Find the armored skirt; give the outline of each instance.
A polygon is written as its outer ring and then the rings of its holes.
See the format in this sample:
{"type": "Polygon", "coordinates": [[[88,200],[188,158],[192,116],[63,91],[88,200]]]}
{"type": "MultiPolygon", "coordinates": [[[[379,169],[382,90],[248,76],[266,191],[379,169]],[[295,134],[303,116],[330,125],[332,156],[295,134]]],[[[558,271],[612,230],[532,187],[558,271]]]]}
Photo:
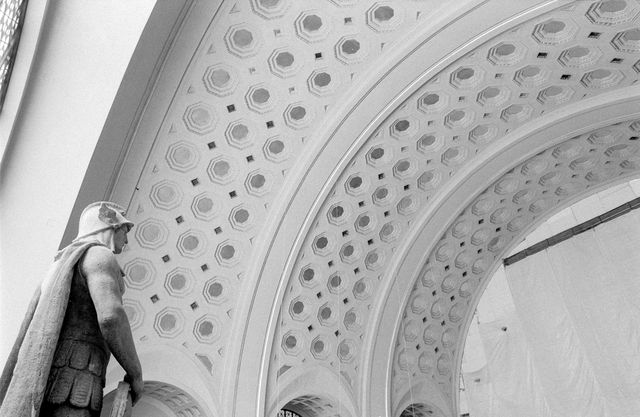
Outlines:
{"type": "Polygon", "coordinates": [[[86,278],[79,272],[79,262],[74,268],[69,301],[49,376],[40,415],[42,417],[88,417],[99,416],[101,411],[106,369],[109,358],[109,352],[99,327],[95,308],[88,289],[86,278]]]}

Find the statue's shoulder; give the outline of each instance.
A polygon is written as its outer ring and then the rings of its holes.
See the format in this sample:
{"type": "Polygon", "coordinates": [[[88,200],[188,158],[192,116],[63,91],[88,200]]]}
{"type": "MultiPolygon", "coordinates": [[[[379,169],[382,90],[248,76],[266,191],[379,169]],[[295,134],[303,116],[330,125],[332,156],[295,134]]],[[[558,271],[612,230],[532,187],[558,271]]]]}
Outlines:
{"type": "Polygon", "coordinates": [[[115,277],[119,277],[121,273],[121,270],[114,255],[111,250],[104,246],[100,245],[95,245],[88,248],[81,259],[80,265],[80,269],[84,276],[88,276],[95,273],[104,274],[106,273],[115,277]]]}

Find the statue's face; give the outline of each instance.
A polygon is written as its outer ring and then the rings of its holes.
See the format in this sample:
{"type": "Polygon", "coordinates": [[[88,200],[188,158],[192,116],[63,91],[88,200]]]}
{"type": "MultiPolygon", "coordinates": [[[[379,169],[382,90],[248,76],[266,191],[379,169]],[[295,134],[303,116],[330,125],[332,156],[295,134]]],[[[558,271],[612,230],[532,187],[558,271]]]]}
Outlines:
{"type": "Polygon", "coordinates": [[[125,246],[128,242],[127,235],[129,228],[128,226],[121,226],[116,229],[114,233],[114,254],[120,254],[125,246]]]}

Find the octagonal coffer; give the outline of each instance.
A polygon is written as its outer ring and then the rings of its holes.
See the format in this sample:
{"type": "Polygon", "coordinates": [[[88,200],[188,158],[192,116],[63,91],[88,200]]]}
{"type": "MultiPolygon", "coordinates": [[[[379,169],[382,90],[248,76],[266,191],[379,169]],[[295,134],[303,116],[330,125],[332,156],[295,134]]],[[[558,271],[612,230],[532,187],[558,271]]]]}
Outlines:
{"type": "Polygon", "coordinates": [[[361,214],[357,217],[355,221],[354,226],[357,232],[366,235],[375,229],[377,223],[377,219],[374,213],[370,212],[366,212],[361,214]]]}
{"type": "Polygon", "coordinates": [[[578,30],[578,26],[571,19],[559,19],[553,18],[544,21],[536,25],[533,31],[533,37],[540,43],[548,45],[557,45],[568,42],[574,38],[578,30]]]}
{"type": "Polygon", "coordinates": [[[299,280],[302,286],[307,288],[311,288],[315,287],[319,284],[320,276],[322,272],[319,266],[315,264],[307,264],[300,269],[299,276],[299,280]]]}
{"type": "Polygon", "coordinates": [[[219,156],[212,159],[209,164],[207,170],[209,177],[211,181],[220,184],[227,184],[233,180],[236,177],[238,169],[235,161],[226,156],[219,156]]]}
{"type": "Polygon", "coordinates": [[[351,208],[349,204],[345,201],[341,201],[331,205],[327,212],[327,218],[330,223],[339,226],[345,223],[351,216],[351,208]]]}
{"type": "Polygon", "coordinates": [[[229,296],[231,291],[231,286],[228,279],[224,277],[220,276],[215,276],[208,280],[207,280],[203,288],[203,295],[207,302],[212,304],[219,305],[223,304],[229,300],[229,296]]]}
{"type": "Polygon", "coordinates": [[[312,355],[317,359],[321,360],[326,359],[330,355],[332,348],[332,343],[330,337],[323,335],[319,335],[312,340],[310,348],[312,355]]]}
{"type": "Polygon", "coordinates": [[[242,258],[243,249],[239,241],[229,239],[220,243],[217,247],[215,251],[215,257],[219,264],[226,267],[232,267],[238,264],[242,258]]]}
{"type": "Polygon", "coordinates": [[[618,50],[623,52],[632,53],[636,53],[640,52],[640,28],[634,28],[619,33],[614,37],[612,41],[612,45],[618,50]]]}
{"type": "Polygon", "coordinates": [[[349,279],[343,271],[338,271],[331,274],[327,280],[327,287],[332,294],[339,294],[345,291],[347,283],[349,279]]]}
{"type": "Polygon", "coordinates": [[[307,85],[310,92],[320,97],[329,95],[334,93],[340,81],[337,71],[335,68],[324,67],[326,68],[315,69],[310,75],[307,80],[307,85]]]}
{"type": "Polygon", "coordinates": [[[603,1],[594,2],[590,7],[586,14],[586,17],[595,24],[608,26],[628,22],[632,20],[637,16],[640,9],[640,5],[634,0],[605,0],[603,1]]]}
{"type": "Polygon", "coordinates": [[[325,17],[320,11],[313,10],[302,12],[295,21],[295,27],[297,35],[302,39],[310,43],[313,43],[321,41],[325,39],[330,30],[330,25],[327,23],[331,20],[325,17]]]}
{"type": "Polygon", "coordinates": [[[296,102],[287,106],[283,114],[285,124],[293,129],[299,130],[309,126],[313,121],[315,117],[315,110],[309,103],[301,102],[296,102]]]}
{"type": "Polygon", "coordinates": [[[235,69],[230,66],[220,62],[219,64],[213,65],[207,68],[203,76],[203,80],[205,87],[209,92],[218,96],[227,96],[233,93],[238,83],[238,80],[235,69]]]}
{"type": "Polygon", "coordinates": [[[250,87],[245,96],[245,102],[250,109],[257,113],[263,114],[272,110],[277,102],[273,88],[265,83],[260,83],[250,87]]]}
{"type": "Polygon", "coordinates": [[[193,331],[195,338],[201,343],[211,344],[217,341],[222,336],[222,324],[217,317],[210,315],[205,315],[195,320],[193,331]]]}
{"type": "Polygon", "coordinates": [[[300,353],[303,348],[304,344],[304,339],[300,332],[292,330],[284,334],[281,341],[281,346],[284,352],[289,355],[296,356],[300,353]]]}
{"type": "Polygon", "coordinates": [[[272,73],[282,78],[287,78],[296,75],[297,71],[302,66],[301,58],[296,56],[296,54],[289,48],[278,48],[273,51],[268,59],[268,64],[272,73]]]}
{"type": "Polygon", "coordinates": [[[225,131],[225,136],[229,145],[239,149],[245,149],[253,144],[256,134],[256,130],[254,124],[249,120],[245,119],[241,119],[232,122],[228,125],[225,131]]]}
{"type": "Polygon", "coordinates": [[[357,345],[355,341],[351,339],[343,339],[339,344],[337,350],[337,354],[340,361],[344,363],[348,363],[352,362],[357,355],[357,345]]]}
{"type": "Polygon", "coordinates": [[[366,15],[367,24],[374,30],[378,32],[387,32],[396,30],[400,26],[403,21],[403,11],[398,3],[391,2],[385,1],[387,2],[379,2],[375,3],[367,10],[366,15]]]}
{"type": "Polygon", "coordinates": [[[265,158],[275,163],[279,163],[285,161],[289,158],[291,153],[289,147],[287,138],[280,136],[275,136],[267,139],[263,147],[263,151],[265,158]]]}
{"type": "Polygon", "coordinates": [[[203,135],[211,132],[215,128],[217,121],[217,117],[213,108],[205,102],[198,102],[188,106],[185,111],[183,118],[183,120],[187,129],[199,135],[203,135]]]}
{"type": "Polygon", "coordinates": [[[189,269],[182,267],[177,267],[170,271],[166,276],[164,286],[168,293],[173,296],[182,297],[190,293],[194,286],[195,281],[193,275],[189,269]]]}
{"type": "Polygon", "coordinates": [[[145,288],[152,284],[155,278],[156,270],[152,262],[143,258],[135,258],[127,263],[124,267],[125,277],[124,275],[125,282],[128,288],[132,288],[140,290],[145,288]]]}
{"type": "Polygon", "coordinates": [[[293,298],[289,304],[289,313],[291,317],[295,320],[303,322],[309,318],[312,313],[312,306],[308,298],[301,296],[293,298]]]}
{"type": "Polygon", "coordinates": [[[245,183],[245,188],[249,194],[260,197],[264,196],[270,192],[273,185],[273,175],[268,171],[263,169],[259,169],[249,173],[246,178],[245,183]]]}
{"type": "Polygon", "coordinates": [[[359,310],[359,309],[354,307],[347,311],[344,316],[343,321],[343,325],[344,323],[346,329],[352,332],[357,333],[361,332],[364,324],[364,319],[363,315],[359,310]]]}
{"type": "Polygon", "coordinates": [[[225,44],[229,52],[241,58],[245,58],[253,56],[258,52],[261,45],[261,41],[262,37],[259,31],[254,27],[244,23],[229,26],[229,28],[224,36],[225,44]]]}
{"type": "Polygon", "coordinates": [[[362,194],[367,191],[369,186],[369,182],[367,176],[361,173],[355,173],[350,175],[345,182],[345,191],[349,194],[353,196],[357,196],[362,194]]]}
{"type": "Polygon", "coordinates": [[[255,224],[255,214],[254,209],[244,202],[243,204],[237,206],[232,209],[229,215],[229,221],[232,227],[237,230],[242,231],[246,231],[252,228],[255,224]]]}
{"type": "Polygon", "coordinates": [[[291,0],[251,0],[251,6],[255,13],[267,19],[272,19],[282,17],[291,5],[291,0]]]}
{"type": "Polygon", "coordinates": [[[421,205],[421,196],[418,194],[412,194],[414,193],[403,196],[399,201],[396,206],[398,213],[404,216],[408,216],[416,213],[421,205]]]}
{"type": "Polygon", "coordinates": [[[526,55],[527,50],[523,45],[518,42],[508,41],[510,42],[501,42],[495,45],[489,50],[487,59],[495,65],[506,66],[513,65],[521,61],[526,55]]]}
{"type": "Polygon", "coordinates": [[[177,207],[181,204],[183,197],[183,191],[179,184],[168,180],[162,180],[151,187],[150,195],[149,196],[152,203],[158,208],[164,210],[171,210],[177,207]]]}
{"type": "Polygon", "coordinates": [[[210,221],[219,215],[222,209],[221,199],[210,192],[207,191],[195,196],[191,205],[191,209],[195,217],[201,220],[210,221]]]}
{"type": "Polygon", "coordinates": [[[191,143],[184,141],[180,141],[171,144],[168,148],[165,157],[170,168],[171,168],[179,172],[186,172],[196,167],[199,161],[200,155],[196,147],[191,143]]]}
{"type": "Polygon", "coordinates": [[[446,107],[449,102],[449,97],[446,93],[439,91],[429,91],[420,96],[417,106],[419,111],[426,113],[430,113],[434,112],[439,111],[446,107]]]}
{"type": "Polygon", "coordinates": [[[348,65],[362,62],[368,57],[368,47],[367,38],[354,35],[349,35],[340,39],[335,46],[335,54],[338,60],[348,65]]]}
{"type": "Polygon", "coordinates": [[[182,313],[179,309],[171,307],[166,307],[156,314],[154,322],[154,328],[160,337],[173,338],[182,332],[184,325],[184,317],[182,313]]]}
{"type": "Polygon", "coordinates": [[[135,231],[135,239],[142,248],[151,249],[156,249],[165,244],[168,238],[169,231],[165,224],[161,220],[153,218],[148,218],[136,226],[135,231]]]}
{"type": "Polygon", "coordinates": [[[176,246],[181,255],[187,258],[196,258],[203,255],[206,252],[208,244],[207,237],[201,230],[191,229],[182,233],[178,238],[176,246]]]}

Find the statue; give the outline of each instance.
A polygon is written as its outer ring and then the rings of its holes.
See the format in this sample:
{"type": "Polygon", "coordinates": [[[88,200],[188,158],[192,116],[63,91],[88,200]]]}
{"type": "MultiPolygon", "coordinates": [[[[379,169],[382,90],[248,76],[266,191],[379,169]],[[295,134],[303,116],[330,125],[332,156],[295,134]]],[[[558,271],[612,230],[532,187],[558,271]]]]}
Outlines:
{"type": "Polygon", "coordinates": [[[125,218],[123,209],[112,202],[97,202],[86,207],[80,216],[78,236],[71,244],[60,251],[40,287],[34,296],[0,380],[0,417],[98,417],[101,411],[106,368],[111,353],[126,371],[125,381],[130,384],[133,404],[139,399],[144,389],[141,367],[134,344],[129,323],[122,305],[122,294],[124,290],[123,273],[114,256],[120,253],[127,242],[127,234],[134,224],[125,218]]]}

